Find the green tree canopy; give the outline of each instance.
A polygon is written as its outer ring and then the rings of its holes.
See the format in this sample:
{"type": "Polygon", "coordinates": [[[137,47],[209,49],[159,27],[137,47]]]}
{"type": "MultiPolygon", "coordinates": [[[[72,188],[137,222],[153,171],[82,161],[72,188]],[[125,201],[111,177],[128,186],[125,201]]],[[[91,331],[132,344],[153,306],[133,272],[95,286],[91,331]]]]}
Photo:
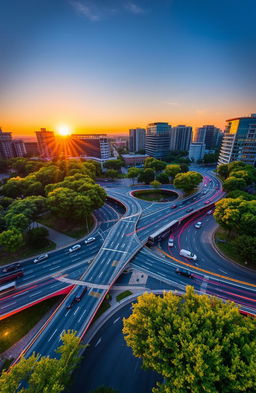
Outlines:
{"type": "Polygon", "coordinates": [[[223,185],[223,189],[228,192],[230,191],[239,190],[244,190],[246,187],[246,182],[243,178],[231,176],[224,181],[223,185]]]}
{"type": "Polygon", "coordinates": [[[118,170],[113,169],[109,169],[105,172],[105,176],[108,178],[112,179],[117,178],[119,174],[118,170]]]}
{"type": "Polygon", "coordinates": [[[150,185],[154,188],[159,188],[161,185],[161,183],[159,182],[160,181],[154,180],[150,182],[150,185]]]}
{"type": "Polygon", "coordinates": [[[201,182],[203,180],[203,176],[200,173],[192,171],[188,171],[190,172],[182,173],[178,173],[175,177],[173,183],[176,188],[184,190],[186,192],[191,191],[197,187],[201,182]]]}
{"type": "Polygon", "coordinates": [[[38,355],[34,354],[27,359],[23,357],[20,361],[9,370],[9,372],[4,371],[0,377],[0,393],[15,393],[19,391],[21,393],[59,393],[63,391],[70,379],[72,372],[77,365],[80,359],[78,354],[80,349],[79,339],[73,331],[63,332],[61,336],[62,344],[57,350],[60,355],[59,359],[52,358],[44,356],[40,357],[38,355]],[[23,383],[23,386],[19,389],[21,382],[23,383]]]}
{"type": "Polygon", "coordinates": [[[147,157],[149,158],[146,158],[144,167],[146,168],[150,168],[157,172],[162,171],[166,166],[166,162],[159,160],[156,159],[151,157],[147,157]]]}
{"type": "Polygon", "coordinates": [[[40,226],[40,227],[33,228],[27,231],[26,235],[27,241],[27,242],[31,247],[35,248],[39,248],[45,246],[49,243],[48,238],[49,233],[47,229],[44,227],[40,226]]]}
{"type": "Polygon", "coordinates": [[[139,174],[142,171],[138,168],[134,167],[130,167],[128,170],[127,177],[132,179],[133,181],[133,185],[134,183],[134,179],[138,178],[139,174]]]}
{"type": "Polygon", "coordinates": [[[216,171],[219,176],[224,179],[226,179],[227,178],[229,173],[228,164],[222,164],[218,166],[216,171]]]}
{"type": "Polygon", "coordinates": [[[7,251],[14,252],[20,248],[24,243],[22,233],[16,229],[14,227],[13,229],[9,229],[4,231],[0,233],[0,245],[4,247],[7,251]]]}
{"type": "Polygon", "coordinates": [[[145,184],[149,184],[150,182],[154,180],[155,174],[153,169],[151,168],[147,168],[143,170],[142,170],[139,175],[138,180],[140,182],[144,182],[145,184]]]}
{"type": "Polygon", "coordinates": [[[252,235],[256,236],[256,200],[249,201],[239,198],[234,199],[230,198],[224,198],[216,203],[216,208],[214,214],[216,221],[225,229],[231,230],[235,230],[245,234],[252,235]]]}
{"type": "Polygon", "coordinates": [[[173,178],[179,173],[181,172],[181,166],[177,164],[169,164],[171,165],[167,165],[165,171],[168,175],[169,176],[171,176],[173,178]]]}
{"type": "Polygon", "coordinates": [[[213,393],[233,393],[246,392],[251,393],[256,391],[256,375],[255,371],[256,357],[256,321],[242,316],[236,306],[232,303],[223,303],[220,299],[203,295],[196,295],[192,287],[187,287],[185,296],[178,296],[171,292],[166,292],[162,297],[147,293],[138,297],[138,303],[134,304],[132,315],[124,320],[124,326],[123,330],[127,344],[131,347],[135,356],[141,358],[145,367],[150,368],[164,377],[164,383],[158,383],[158,387],[152,390],[156,393],[200,393],[204,392],[213,393]]]}
{"type": "Polygon", "coordinates": [[[256,237],[254,236],[249,236],[244,234],[244,235],[237,236],[232,242],[233,245],[238,255],[242,258],[243,262],[248,262],[253,264],[256,265],[256,237]]]}
{"type": "Polygon", "coordinates": [[[169,182],[169,177],[167,173],[165,172],[163,172],[161,173],[156,176],[156,180],[160,182],[162,184],[168,184],[169,182]]]}
{"type": "Polygon", "coordinates": [[[112,159],[114,160],[109,160],[104,163],[104,167],[107,169],[120,170],[121,166],[122,168],[123,163],[121,159],[112,159]]]}

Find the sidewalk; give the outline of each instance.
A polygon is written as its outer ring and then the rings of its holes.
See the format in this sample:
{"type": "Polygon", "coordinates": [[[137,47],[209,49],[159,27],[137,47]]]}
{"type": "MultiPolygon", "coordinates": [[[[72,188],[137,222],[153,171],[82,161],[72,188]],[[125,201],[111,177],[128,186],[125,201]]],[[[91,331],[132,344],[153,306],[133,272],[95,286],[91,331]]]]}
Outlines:
{"type": "Polygon", "coordinates": [[[38,223],[36,224],[39,225],[37,226],[46,228],[48,230],[49,234],[48,238],[55,243],[56,243],[56,249],[60,248],[76,241],[75,239],[62,233],[55,230],[45,225],[38,223]]]}

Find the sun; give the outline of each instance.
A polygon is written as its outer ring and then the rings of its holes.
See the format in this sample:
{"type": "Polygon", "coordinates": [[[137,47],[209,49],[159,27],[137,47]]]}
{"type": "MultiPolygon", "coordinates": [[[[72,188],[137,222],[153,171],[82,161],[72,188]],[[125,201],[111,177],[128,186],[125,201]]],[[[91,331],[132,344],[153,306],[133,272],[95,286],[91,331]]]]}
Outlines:
{"type": "Polygon", "coordinates": [[[62,136],[67,136],[71,134],[71,130],[70,130],[69,126],[65,125],[60,125],[57,129],[59,135],[62,136]]]}

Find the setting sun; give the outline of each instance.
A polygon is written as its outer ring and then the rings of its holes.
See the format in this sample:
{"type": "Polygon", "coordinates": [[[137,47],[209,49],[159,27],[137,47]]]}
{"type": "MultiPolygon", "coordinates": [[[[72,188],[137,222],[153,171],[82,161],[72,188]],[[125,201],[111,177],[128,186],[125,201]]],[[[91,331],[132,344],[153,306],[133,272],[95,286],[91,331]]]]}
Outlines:
{"type": "Polygon", "coordinates": [[[65,125],[62,125],[58,127],[57,130],[58,134],[62,136],[67,136],[71,134],[71,131],[69,127],[65,125]]]}

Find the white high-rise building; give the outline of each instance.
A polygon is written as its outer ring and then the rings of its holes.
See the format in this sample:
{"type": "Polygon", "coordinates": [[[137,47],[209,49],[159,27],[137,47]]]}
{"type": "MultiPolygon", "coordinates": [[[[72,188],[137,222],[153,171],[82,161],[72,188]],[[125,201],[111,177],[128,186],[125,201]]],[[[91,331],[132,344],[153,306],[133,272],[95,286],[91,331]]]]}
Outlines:
{"type": "Polygon", "coordinates": [[[137,152],[141,150],[145,150],[145,140],[146,130],[143,128],[136,128],[134,129],[130,129],[129,132],[129,151],[132,152],[137,152]]]}

